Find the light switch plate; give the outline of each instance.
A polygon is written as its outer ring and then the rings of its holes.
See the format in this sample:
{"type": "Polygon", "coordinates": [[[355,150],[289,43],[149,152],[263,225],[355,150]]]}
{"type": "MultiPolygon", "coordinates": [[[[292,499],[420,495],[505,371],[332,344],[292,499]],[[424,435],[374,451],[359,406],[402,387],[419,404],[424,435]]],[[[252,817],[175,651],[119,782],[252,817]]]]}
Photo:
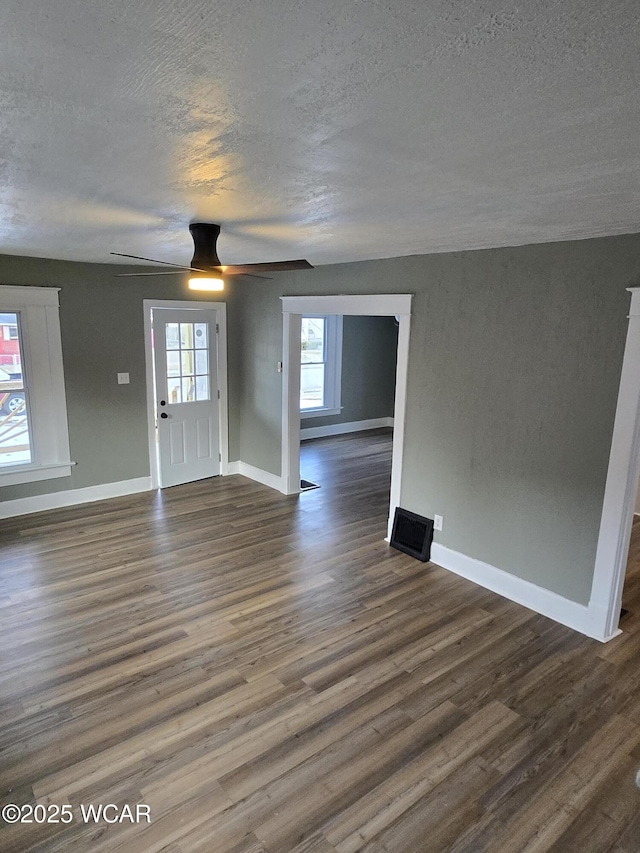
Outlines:
{"type": "Polygon", "coordinates": [[[130,382],[129,372],[124,372],[122,373],[118,373],[117,376],[117,380],[118,384],[129,384],[130,382]]]}

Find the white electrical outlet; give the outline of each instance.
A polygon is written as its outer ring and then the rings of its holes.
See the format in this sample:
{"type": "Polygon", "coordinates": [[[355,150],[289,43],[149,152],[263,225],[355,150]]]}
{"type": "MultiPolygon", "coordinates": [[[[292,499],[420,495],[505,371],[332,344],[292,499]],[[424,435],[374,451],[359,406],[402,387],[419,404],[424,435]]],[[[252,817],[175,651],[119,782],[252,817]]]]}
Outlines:
{"type": "Polygon", "coordinates": [[[130,380],[128,372],[124,372],[122,373],[118,373],[117,376],[117,380],[118,384],[129,384],[130,380]]]}
{"type": "Polygon", "coordinates": [[[443,525],[443,516],[439,515],[434,515],[434,530],[441,531],[442,531],[443,525]]]}

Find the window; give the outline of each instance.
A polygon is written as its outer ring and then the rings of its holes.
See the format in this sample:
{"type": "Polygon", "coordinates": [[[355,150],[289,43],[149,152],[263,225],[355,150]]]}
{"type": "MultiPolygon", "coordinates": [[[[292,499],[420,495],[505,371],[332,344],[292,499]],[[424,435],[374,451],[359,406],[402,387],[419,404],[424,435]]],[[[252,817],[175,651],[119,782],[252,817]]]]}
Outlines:
{"type": "Polygon", "coordinates": [[[301,322],[301,364],[300,405],[301,417],[340,414],[340,402],[342,358],[342,317],[335,315],[304,315],[301,322]]]}
{"type": "Polygon", "coordinates": [[[0,342],[0,471],[7,466],[32,462],[31,440],[28,410],[28,394],[25,381],[24,360],[20,343],[20,313],[2,313],[0,317],[0,324],[3,333],[0,342]]]}
{"type": "Polygon", "coordinates": [[[58,288],[0,286],[0,486],[16,484],[70,475],[72,463],[70,459],[58,310],[58,288]]]}

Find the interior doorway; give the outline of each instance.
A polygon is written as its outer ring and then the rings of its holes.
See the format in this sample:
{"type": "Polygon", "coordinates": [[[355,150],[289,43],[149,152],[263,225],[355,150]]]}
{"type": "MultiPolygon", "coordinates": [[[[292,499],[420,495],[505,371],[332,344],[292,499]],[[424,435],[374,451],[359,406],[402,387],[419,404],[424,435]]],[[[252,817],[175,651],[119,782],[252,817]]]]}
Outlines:
{"type": "Polygon", "coordinates": [[[306,315],[377,316],[392,316],[398,319],[398,338],[396,370],[394,416],[394,429],[391,470],[391,483],[388,522],[388,533],[390,537],[395,509],[400,502],[404,442],[411,302],[412,297],[408,294],[377,294],[357,296],[332,296],[282,297],[283,313],[283,398],[282,421],[282,475],[283,491],[287,494],[300,493],[300,398],[301,378],[300,345],[302,329],[302,317],[306,315]]]}
{"type": "Polygon", "coordinates": [[[228,459],[226,356],[226,305],[221,303],[145,300],[145,349],[150,467],[153,488],[163,488],[228,473],[228,459]]]}
{"type": "MultiPolygon", "coordinates": [[[[344,451],[352,445],[338,438],[366,433],[373,440],[373,430],[386,436],[385,445],[388,449],[388,468],[390,477],[397,358],[398,322],[394,316],[306,316],[302,317],[302,333],[300,345],[301,371],[300,406],[301,428],[301,490],[306,491],[335,477],[332,453],[335,449],[337,464],[344,464],[344,451]]],[[[370,464],[387,467],[387,461],[373,453],[370,464]]],[[[361,453],[360,443],[353,443],[354,452],[361,453]]],[[[366,477],[362,484],[366,493],[366,477]]]]}

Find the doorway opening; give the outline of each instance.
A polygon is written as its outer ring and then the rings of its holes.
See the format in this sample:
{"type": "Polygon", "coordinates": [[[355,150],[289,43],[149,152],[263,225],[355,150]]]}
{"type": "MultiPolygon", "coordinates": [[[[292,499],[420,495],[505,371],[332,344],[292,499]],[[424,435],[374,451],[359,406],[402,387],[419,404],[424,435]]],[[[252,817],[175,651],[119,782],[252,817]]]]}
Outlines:
{"type": "Polygon", "coordinates": [[[149,452],[152,488],[162,488],[228,473],[227,365],[226,360],[226,303],[144,300],[146,380],[149,452]]]}
{"type": "Polygon", "coordinates": [[[282,297],[283,313],[283,386],[282,435],[282,475],[283,491],[287,494],[300,494],[300,435],[301,363],[300,352],[303,316],[395,317],[398,323],[397,356],[395,375],[395,400],[393,414],[394,427],[391,460],[391,483],[387,531],[390,536],[395,510],[400,501],[403,457],[411,302],[410,294],[376,294],[375,295],[347,296],[282,297]]]}
{"type": "MultiPolygon", "coordinates": [[[[302,317],[300,410],[301,424],[301,488],[303,492],[330,482],[334,484],[341,478],[340,469],[350,452],[363,460],[357,475],[358,482],[350,485],[365,500],[369,489],[368,472],[386,470],[390,478],[399,321],[389,316],[342,316],[308,317],[302,317]],[[331,333],[334,327],[339,333],[334,338],[331,333]],[[348,441],[359,436],[361,441],[348,441]]],[[[370,487],[378,488],[378,477],[372,478],[370,487]]]]}

